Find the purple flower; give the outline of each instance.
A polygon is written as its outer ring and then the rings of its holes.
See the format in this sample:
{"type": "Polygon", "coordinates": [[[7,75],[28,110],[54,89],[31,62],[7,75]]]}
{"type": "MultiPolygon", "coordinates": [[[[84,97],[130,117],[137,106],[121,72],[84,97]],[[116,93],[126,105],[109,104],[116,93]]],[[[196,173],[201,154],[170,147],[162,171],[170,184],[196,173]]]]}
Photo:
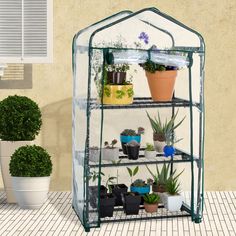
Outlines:
{"type": "Polygon", "coordinates": [[[148,44],[149,42],[149,38],[148,34],[144,33],[146,32],[141,32],[138,38],[141,40],[143,40],[145,44],[148,44]]]}

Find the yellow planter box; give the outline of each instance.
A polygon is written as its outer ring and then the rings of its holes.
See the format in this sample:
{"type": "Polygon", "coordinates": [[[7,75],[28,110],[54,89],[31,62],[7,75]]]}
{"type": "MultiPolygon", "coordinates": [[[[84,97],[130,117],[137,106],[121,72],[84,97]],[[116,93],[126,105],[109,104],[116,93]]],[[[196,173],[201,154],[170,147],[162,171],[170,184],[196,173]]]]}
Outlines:
{"type": "Polygon", "coordinates": [[[103,104],[118,105],[132,104],[133,102],[133,85],[131,84],[127,85],[106,85],[104,86],[103,99],[103,104]]]}

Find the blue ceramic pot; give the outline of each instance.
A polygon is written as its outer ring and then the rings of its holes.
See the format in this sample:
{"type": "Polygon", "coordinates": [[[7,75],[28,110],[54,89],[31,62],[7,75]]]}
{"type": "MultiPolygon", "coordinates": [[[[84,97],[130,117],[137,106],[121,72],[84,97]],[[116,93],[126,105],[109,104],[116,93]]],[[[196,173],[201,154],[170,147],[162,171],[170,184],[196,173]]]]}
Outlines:
{"type": "Polygon", "coordinates": [[[140,187],[132,186],[132,184],[130,188],[131,192],[137,192],[141,195],[142,195],[146,194],[150,192],[150,185],[142,186],[144,187],[140,187]]]}
{"type": "Polygon", "coordinates": [[[173,156],[175,152],[175,148],[172,146],[170,146],[166,145],[163,150],[164,152],[165,157],[173,156]]]}
{"type": "Polygon", "coordinates": [[[137,136],[128,136],[120,135],[120,139],[121,143],[127,143],[133,140],[137,141],[139,144],[141,141],[141,135],[137,136]]]}

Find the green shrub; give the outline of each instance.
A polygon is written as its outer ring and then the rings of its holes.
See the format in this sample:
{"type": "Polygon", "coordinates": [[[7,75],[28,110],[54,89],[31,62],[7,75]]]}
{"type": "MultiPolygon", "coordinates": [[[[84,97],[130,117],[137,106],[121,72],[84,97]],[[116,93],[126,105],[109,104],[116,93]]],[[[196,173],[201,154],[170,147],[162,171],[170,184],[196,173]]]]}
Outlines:
{"type": "Polygon", "coordinates": [[[42,147],[34,145],[30,146],[29,145],[18,148],[11,157],[11,159],[9,167],[10,172],[12,176],[23,177],[37,177],[50,176],[50,175],[52,171],[52,163],[50,159],[50,155],[42,147]]]}
{"type": "Polygon", "coordinates": [[[28,98],[23,96],[19,96],[15,95],[16,96],[9,96],[0,102],[0,139],[7,141],[25,141],[34,140],[36,135],[39,133],[40,128],[42,124],[41,114],[40,110],[38,106],[35,102],[28,98]]]}

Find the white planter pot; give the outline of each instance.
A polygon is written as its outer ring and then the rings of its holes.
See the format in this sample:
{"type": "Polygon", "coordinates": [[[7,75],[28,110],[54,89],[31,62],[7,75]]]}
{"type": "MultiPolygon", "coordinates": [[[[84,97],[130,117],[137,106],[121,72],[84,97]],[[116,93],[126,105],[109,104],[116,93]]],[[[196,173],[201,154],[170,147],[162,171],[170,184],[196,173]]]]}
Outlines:
{"type": "Polygon", "coordinates": [[[163,153],[163,150],[166,144],[166,142],[165,141],[161,142],[159,141],[154,141],[154,146],[156,151],[160,153],[163,153]]]}
{"type": "Polygon", "coordinates": [[[103,160],[114,161],[118,161],[119,159],[119,148],[115,147],[117,148],[111,148],[113,149],[107,148],[103,148],[102,151],[103,156],[102,157],[103,160]]]}
{"type": "Polygon", "coordinates": [[[183,201],[183,196],[178,194],[179,195],[171,195],[167,193],[163,193],[162,198],[163,203],[165,208],[169,211],[173,212],[174,211],[179,211],[182,205],[183,201]]]}
{"type": "Polygon", "coordinates": [[[15,199],[12,187],[12,178],[9,172],[9,165],[11,157],[11,156],[15,151],[17,149],[22,146],[28,145],[32,145],[34,143],[31,141],[18,141],[14,142],[6,141],[0,141],[0,159],[1,169],[4,187],[6,192],[7,200],[8,203],[16,203],[16,199],[15,199]]]}
{"type": "Polygon", "coordinates": [[[39,208],[44,204],[47,199],[47,195],[49,190],[50,178],[50,176],[46,177],[12,177],[12,180],[14,192],[17,202],[20,207],[24,209],[35,209],[39,208]]]}
{"type": "Polygon", "coordinates": [[[89,160],[95,162],[99,162],[100,149],[91,147],[89,151],[89,160]]]}
{"type": "Polygon", "coordinates": [[[145,150],[144,154],[147,159],[151,159],[156,158],[156,151],[149,151],[145,150]]]}

